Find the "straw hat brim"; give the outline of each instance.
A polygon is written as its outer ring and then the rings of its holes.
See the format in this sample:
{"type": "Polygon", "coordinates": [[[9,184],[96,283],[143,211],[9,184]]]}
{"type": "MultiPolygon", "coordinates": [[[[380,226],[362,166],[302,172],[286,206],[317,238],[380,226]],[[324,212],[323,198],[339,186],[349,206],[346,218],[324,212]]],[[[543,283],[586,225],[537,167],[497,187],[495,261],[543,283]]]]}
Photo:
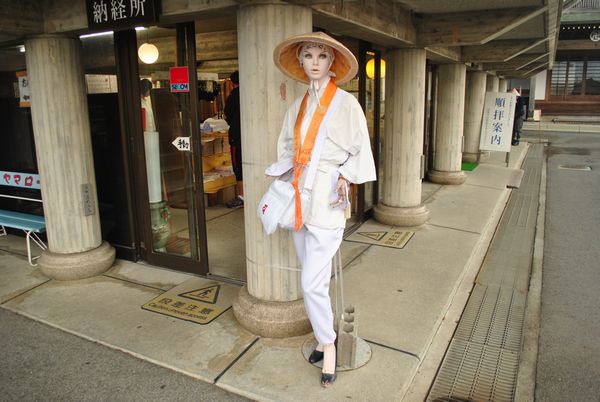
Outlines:
{"type": "Polygon", "coordinates": [[[322,32],[313,32],[294,36],[287,39],[275,47],[273,55],[274,62],[281,71],[292,79],[303,82],[308,83],[309,79],[306,75],[302,66],[299,62],[297,56],[299,47],[305,42],[313,42],[329,46],[334,49],[335,57],[332,65],[330,69],[335,75],[334,80],[336,84],[341,85],[349,81],[356,76],[358,69],[358,63],[352,52],[341,43],[322,32]]]}

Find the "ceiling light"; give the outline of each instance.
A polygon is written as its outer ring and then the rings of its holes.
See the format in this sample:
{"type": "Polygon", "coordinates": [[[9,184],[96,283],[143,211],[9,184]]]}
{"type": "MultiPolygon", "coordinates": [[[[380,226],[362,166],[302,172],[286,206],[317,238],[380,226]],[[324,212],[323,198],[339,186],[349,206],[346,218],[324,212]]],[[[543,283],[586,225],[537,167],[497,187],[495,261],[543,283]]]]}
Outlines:
{"type": "Polygon", "coordinates": [[[138,55],[141,60],[146,64],[153,64],[158,60],[159,54],[158,48],[154,45],[149,43],[144,43],[139,47],[138,51],[138,55]]]}

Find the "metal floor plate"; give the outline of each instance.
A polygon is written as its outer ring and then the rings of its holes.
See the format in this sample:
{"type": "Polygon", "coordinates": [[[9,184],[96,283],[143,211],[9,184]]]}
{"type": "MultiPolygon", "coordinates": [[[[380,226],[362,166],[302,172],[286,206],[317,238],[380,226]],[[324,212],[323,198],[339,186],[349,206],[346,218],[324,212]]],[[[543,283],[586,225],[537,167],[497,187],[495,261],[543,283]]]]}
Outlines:
{"type": "Polygon", "coordinates": [[[431,402],[454,401],[512,401],[516,385],[528,286],[537,216],[539,192],[543,162],[543,145],[536,144],[531,146],[522,168],[525,172],[520,188],[512,193],[476,280],[474,287],[431,389],[427,401],[431,402]]]}

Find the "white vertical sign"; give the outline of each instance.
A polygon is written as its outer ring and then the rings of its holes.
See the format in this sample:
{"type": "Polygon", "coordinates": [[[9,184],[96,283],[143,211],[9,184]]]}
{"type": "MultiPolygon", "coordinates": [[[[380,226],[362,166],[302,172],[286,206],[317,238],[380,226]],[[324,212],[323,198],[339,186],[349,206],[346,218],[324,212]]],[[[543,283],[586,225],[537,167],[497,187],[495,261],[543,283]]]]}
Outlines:
{"type": "Polygon", "coordinates": [[[516,100],[516,95],[511,93],[499,92],[486,92],[480,140],[480,149],[490,151],[510,152],[511,148],[512,133],[516,100]]]}

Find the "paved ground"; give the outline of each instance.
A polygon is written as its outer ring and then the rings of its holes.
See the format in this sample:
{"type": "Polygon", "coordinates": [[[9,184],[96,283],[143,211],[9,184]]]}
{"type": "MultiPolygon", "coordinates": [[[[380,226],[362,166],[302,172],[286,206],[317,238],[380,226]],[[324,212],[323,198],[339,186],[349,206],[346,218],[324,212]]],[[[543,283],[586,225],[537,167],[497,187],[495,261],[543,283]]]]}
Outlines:
{"type": "Polygon", "coordinates": [[[123,353],[83,339],[0,308],[0,388],[2,401],[201,401],[245,401],[245,398],[231,394],[213,385],[155,365],[123,353]]]}
{"type": "Polygon", "coordinates": [[[548,149],[546,216],[542,296],[542,313],[536,387],[536,401],[600,401],[600,299],[598,295],[600,282],[600,244],[600,134],[548,134],[550,142],[548,149]],[[560,164],[584,164],[592,167],[593,171],[581,171],[557,169],[560,164]]]}

